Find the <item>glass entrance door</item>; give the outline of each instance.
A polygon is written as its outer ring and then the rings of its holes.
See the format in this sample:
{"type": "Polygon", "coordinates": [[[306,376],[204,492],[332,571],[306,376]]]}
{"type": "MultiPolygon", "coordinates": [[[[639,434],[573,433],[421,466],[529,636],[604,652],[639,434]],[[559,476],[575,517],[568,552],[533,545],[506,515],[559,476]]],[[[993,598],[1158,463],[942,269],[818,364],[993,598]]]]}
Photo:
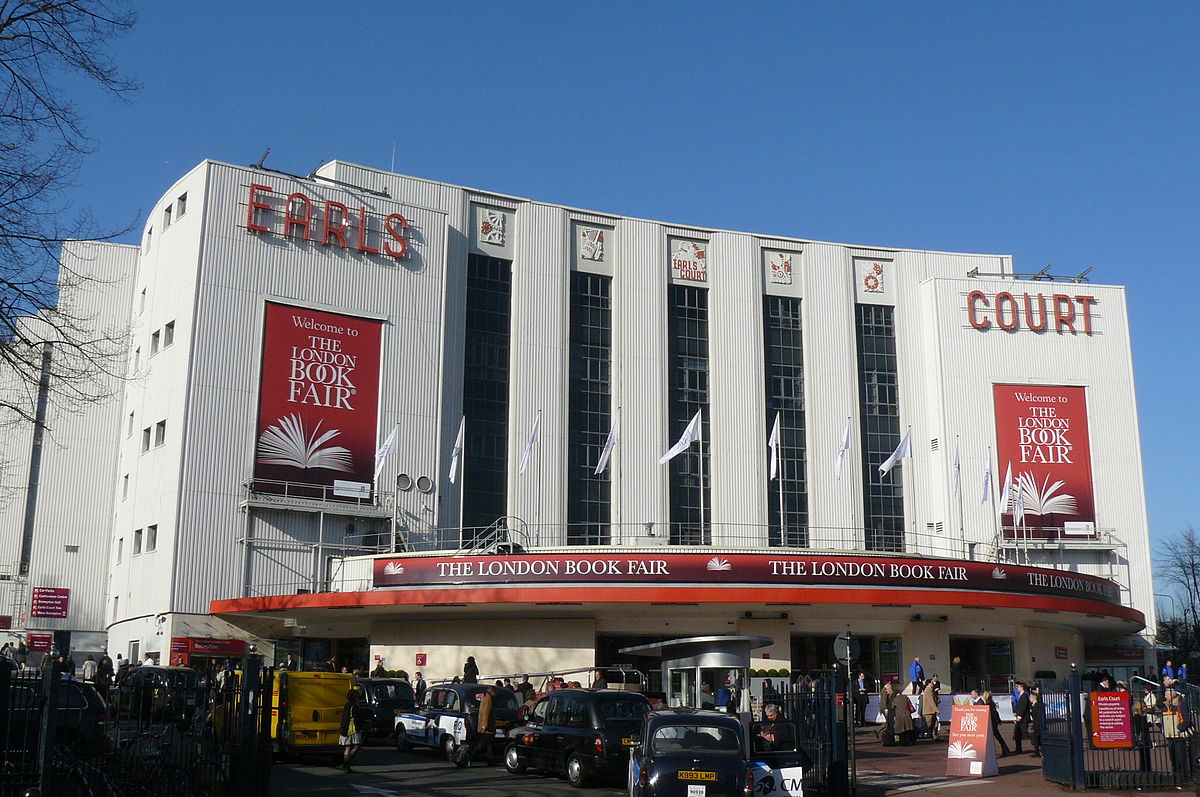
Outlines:
{"type": "Polygon", "coordinates": [[[679,668],[669,670],[668,707],[698,707],[696,696],[696,670],[691,668],[679,668]]]}

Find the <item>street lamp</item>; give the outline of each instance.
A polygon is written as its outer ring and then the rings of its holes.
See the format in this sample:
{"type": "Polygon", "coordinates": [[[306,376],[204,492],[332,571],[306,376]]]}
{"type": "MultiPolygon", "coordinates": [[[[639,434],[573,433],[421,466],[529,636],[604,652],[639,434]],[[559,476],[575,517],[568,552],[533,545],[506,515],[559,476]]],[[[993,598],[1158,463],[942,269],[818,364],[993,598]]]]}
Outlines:
{"type": "Polygon", "coordinates": [[[1153,593],[1153,597],[1166,597],[1171,601],[1173,617],[1179,618],[1175,597],[1170,594],[1166,593],[1153,593]]]}

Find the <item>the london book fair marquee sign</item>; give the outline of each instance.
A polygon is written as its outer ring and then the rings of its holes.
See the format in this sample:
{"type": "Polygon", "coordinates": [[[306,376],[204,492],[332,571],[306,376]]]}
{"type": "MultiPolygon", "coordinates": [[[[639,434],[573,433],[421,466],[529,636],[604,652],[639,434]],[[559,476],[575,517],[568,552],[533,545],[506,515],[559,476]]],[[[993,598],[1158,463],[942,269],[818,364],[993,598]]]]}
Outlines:
{"type": "Polygon", "coordinates": [[[645,554],[527,554],[507,556],[441,556],[375,559],[373,586],[395,587],[551,584],[562,586],[580,585],[748,585],[756,587],[841,587],[985,591],[1092,600],[1121,605],[1119,585],[1099,577],[1040,568],[972,562],[885,557],[755,554],[666,554],[658,556],[645,554]]]}

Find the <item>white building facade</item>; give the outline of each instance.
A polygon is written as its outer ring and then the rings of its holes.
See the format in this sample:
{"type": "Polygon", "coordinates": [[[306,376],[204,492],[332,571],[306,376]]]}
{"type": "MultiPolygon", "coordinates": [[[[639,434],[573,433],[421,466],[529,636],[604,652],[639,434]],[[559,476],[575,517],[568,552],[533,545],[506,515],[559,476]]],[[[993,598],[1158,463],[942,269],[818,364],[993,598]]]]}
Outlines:
{"type": "MultiPolygon", "coordinates": [[[[486,673],[614,664],[625,646],[717,631],[773,637],[758,664],[802,671],[828,667],[833,635],[848,628],[865,639],[863,668],[888,677],[917,655],[964,683],[1080,667],[1139,668],[1154,663],[1140,635],[1153,628],[1153,591],[1124,288],[1077,282],[1017,279],[1010,257],[874,248],[674,225],[539,203],[333,162],[308,178],[205,161],[178,181],[155,206],[139,248],[100,246],[121,274],[130,332],[130,377],[94,423],[105,432],[85,456],[106,460],[108,485],[87,506],[104,517],[108,579],[27,568],[28,588],[68,584],[78,616],[21,625],[106,633],[109,652],[190,662],[238,651],[245,640],[317,663],[330,657],[449,676],[472,654],[486,673]],[[665,464],[659,460],[690,428],[696,438],[665,464]],[[898,447],[907,449],[886,474],[879,467],[898,447]]],[[[26,529],[50,548],[63,542],[61,523],[26,523],[18,500],[5,509],[3,535],[26,529]]],[[[38,506],[62,504],[79,486],[44,468],[38,506]]]]}

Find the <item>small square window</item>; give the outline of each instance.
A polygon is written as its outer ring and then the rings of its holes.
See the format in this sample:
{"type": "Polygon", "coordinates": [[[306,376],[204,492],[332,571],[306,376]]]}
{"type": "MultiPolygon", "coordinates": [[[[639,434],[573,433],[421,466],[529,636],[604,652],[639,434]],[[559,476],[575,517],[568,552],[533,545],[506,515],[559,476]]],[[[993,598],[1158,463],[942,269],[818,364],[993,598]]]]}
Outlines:
{"type": "Polygon", "coordinates": [[[143,529],[136,529],[133,533],[133,545],[132,554],[135,556],[141,554],[143,542],[143,529]]]}
{"type": "Polygon", "coordinates": [[[163,224],[164,230],[170,226],[172,217],[172,206],[168,205],[164,208],[163,215],[163,224]]]}
{"type": "Polygon", "coordinates": [[[165,440],[166,421],[162,420],[155,425],[154,446],[158,447],[164,444],[165,440]]]}
{"type": "Polygon", "coordinates": [[[171,321],[166,324],[163,329],[163,334],[162,347],[165,348],[173,345],[175,326],[175,322],[171,321]]]}
{"type": "Polygon", "coordinates": [[[148,552],[155,551],[157,543],[157,535],[158,529],[157,525],[151,525],[146,528],[145,549],[148,552]]]}
{"type": "Polygon", "coordinates": [[[158,353],[160,346],[161,332],[156,330],[151,336],[150,355],[153,356],[158,353]]]}
{"type": "Polygon", "coordinates": [[[81,547],[77,544],[64,544],[64,551],[67,553],[78,553],[81,547]]]}
{"type": "Polygon", "coordinates": [[[128,496],[129,490],[129,483],[130,479],[128,474],[123,476],[122,483],[122,500],[126,500],[128,496]]]}
{"type": "Polygon", "coordinates": [[[142,452],[146,452],[150,449],[152,429],[151,427],[145,427],[142,432],[142,452]]]}
{"type": "Polygon", "coordinates": [[[183,193],[178,199],[176,203],[176,220],[182,218],[185,214],[187,206],[187,193],[183,193]]]}

